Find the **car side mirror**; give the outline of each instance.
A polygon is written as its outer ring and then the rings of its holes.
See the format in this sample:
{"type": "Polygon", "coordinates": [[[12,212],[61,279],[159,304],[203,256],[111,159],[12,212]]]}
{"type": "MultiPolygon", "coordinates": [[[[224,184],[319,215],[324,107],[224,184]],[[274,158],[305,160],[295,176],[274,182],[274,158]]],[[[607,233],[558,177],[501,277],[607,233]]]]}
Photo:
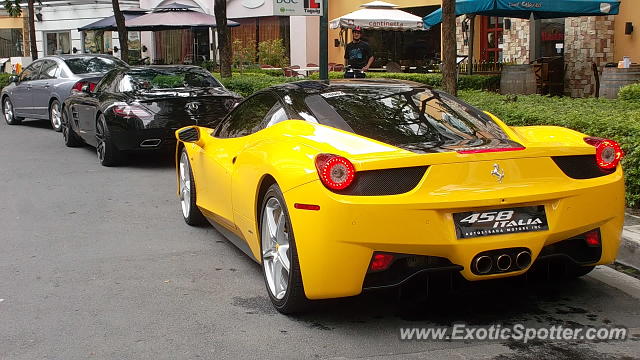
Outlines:
{"type": "Polygon", "coordinates": [[[9,78],[9,83],[18,83],[19,80],[19,76],[17,75],[11,75],[9,78]]]}
{"type": "Polygon", "coordinates": [[[182,128],[176,131],[176,137],[181,141],[187,143],[193,143],[201,147],[203,144],[200,137],[200,129],[196,126],[190,126],[188,127],[182,128]]]}

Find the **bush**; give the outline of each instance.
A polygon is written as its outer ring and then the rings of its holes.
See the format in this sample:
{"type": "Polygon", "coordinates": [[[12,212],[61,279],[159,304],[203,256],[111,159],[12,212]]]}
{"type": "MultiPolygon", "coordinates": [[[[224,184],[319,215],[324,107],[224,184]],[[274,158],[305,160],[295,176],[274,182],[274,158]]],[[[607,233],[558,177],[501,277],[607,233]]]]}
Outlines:
{"type": "Polygon", "coordinates": [[[296,78],[276,77],[258,73],[254,73],[250,74],[235,74],[230,78],[220,78],[218,74],[214,74],[226,88],[239,94],[246,97],[260,90],[271,86],[293,81],[300,80],[296,78]]]}
{"type": "Polygon", "coordinates": [[[260,64],[264,64],[271,65],[275,67],[285,67],[289,65],[289,59],[286,55],[286,49],[283,43],[283,39],[275,39],[273,40],[263,41],[258,44],[258,56],[260,64]]]}
{"type": "Polygon", "coordinates": [[[636,84],[634,84],[628,85],[622,88],[618,94],[618,98],[622,100],[635,101],[636,101],[640,102],[640,83],[636,84]]]}
{"type": "MultiPolygon", "coordinates": [[[[442,86],[442,75],[438,73],[427,74],[415,73],[384,73],[369,72],[367,74],[367,78],[387,78],[412,81],[439,88],[442,86]]],[[[460,75],[459,80],[459,90],[494,90],[499,88],[500,79],[500,75],[460,75]]],[[[344,73],[340,72],[332,72],[328,75],[330,79],[338,79],[343,77],[344,73]]],[[[315,79],[319,79],[319,73],[314,73],[310,78],[315,79]]]]}
{"type": "Polygon", "coordinates": [[[631,207],[640,207],[640,102],[588,98],[582,99],[574,99],[566,97],[552,97],[536,95],[518,95],[517,98],[502,96],[497,94],[478,91],[464,91],[459,95],[465,100],[475,106],[494,114],[511,126],[546,125],[555,125],[569,128],[589,135],[612,139],[619,142],[623,147],[625,154],[623,165],[625,171],[626,195],[627,205],[631,207]]]}
{"type": "Polygon", "coordinates": [[[13,75],[12,74],[4,73],[0,73],[0,89],[4,88],[5,86],[9,85],[9,77],[13,75]]]}

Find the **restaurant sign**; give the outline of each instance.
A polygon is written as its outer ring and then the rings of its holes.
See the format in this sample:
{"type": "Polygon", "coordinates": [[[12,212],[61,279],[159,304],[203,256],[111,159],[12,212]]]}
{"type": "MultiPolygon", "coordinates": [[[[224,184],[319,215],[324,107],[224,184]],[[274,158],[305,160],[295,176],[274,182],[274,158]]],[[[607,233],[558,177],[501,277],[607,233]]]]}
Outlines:
{"type": "Polygon", "coordinates": [[[322,16],[322,2],[327,0],[273,0],[274,8],[274,15],[279,16],[322,16]]]}

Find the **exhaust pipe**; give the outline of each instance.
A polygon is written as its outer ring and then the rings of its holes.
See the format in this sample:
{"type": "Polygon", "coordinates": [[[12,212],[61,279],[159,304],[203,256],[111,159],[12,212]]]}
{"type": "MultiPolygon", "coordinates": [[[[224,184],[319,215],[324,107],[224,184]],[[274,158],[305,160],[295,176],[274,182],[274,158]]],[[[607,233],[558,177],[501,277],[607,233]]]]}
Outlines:
{"type": "Polygon", "coordinates": [[[510,256],[506,254],[501,254],[503,255],[498,256],[496,263],[497,268],[501,271],[505,271],[509,269],[511,267],[512,261],[511,257],[510,256]]]}
{"type": "Polygon", "coordinates": [[[492,268],[492,261],[490,257],[488,256],[480,256],[475,259],[474,264],[475,269],[478,274],[486,274],[490,272],[492,268]]]}
{"type": "Polygon", "coordinates": [[[516,265],[519,269],[523,269],[529,266],[532,260],[530,252],[526,251],[522,251],[516,255],[516,265]]]}
{"type": "Polygon", "coordinates": [[[161,141],[160,139],[149,139],[145,140],[140,143],[140,147],[155,147],[159,145],[161,141]]]}

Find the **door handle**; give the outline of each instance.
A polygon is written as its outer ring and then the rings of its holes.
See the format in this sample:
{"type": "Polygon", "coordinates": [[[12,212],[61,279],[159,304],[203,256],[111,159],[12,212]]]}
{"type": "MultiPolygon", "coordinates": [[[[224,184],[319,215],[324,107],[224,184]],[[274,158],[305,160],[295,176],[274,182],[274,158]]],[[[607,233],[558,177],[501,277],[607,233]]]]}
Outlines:
{"type": "Polygon", "coordinates": [[[232,164],[235,164],[237,159],[237,156],[234,156],[232,159],[232,164]]]}
{"type": "Polygon", "coordinates": [[[45,88],[49,88],[50,86],[50,84],[46,83],[46,85],[45,83],[43,87],[45,88]]]}

